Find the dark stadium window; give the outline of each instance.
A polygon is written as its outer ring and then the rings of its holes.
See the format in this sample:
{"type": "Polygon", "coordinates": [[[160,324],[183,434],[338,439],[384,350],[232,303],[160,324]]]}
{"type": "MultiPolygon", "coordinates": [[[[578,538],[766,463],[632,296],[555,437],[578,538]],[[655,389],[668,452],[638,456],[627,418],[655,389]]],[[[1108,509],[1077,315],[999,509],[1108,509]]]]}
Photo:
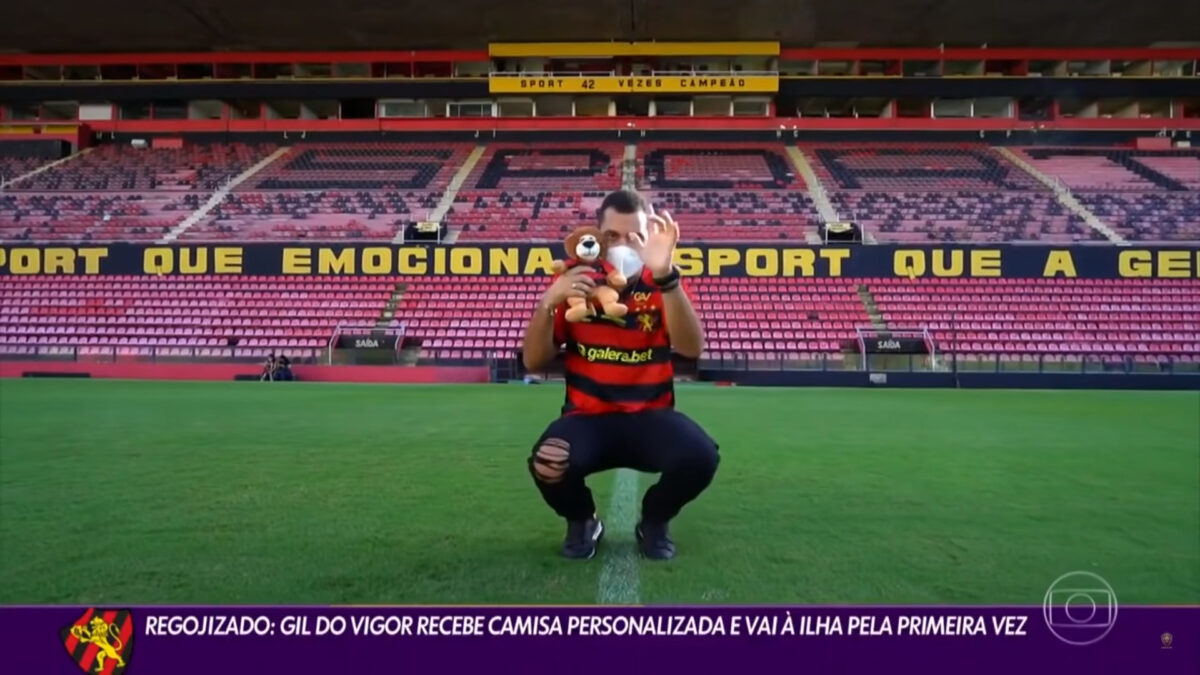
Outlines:
{"type": "Polygon", "coordinates": [[[910,118],[929,118],[931,105],[929,101],[921,99],[898,99],[895,113],[897,117],[910,118]]]}
{"type": "Polygon", "coordinates": [[[224,104],[218,100],[197,100],[188,102],[188,119],[194,120],[198,119],[203,120],[215,120],[222,119],[224,111],[224,104]]]}
{"type": "Polygon", "coordinates": [[[1146,60],[1131,61],[1123,60],[1114,60],[1111,64],[1111,73],[1129,77],[1144,77],[1153,75],[1153,62],[1146,60]]]}
{"type": "Polygon", "coordinates": [[[61,66],[24,66],[22,69],[22,79],[26,80],[49,81],[62,79],[62,70],[61,66]]]}
{"type": "Polygon", "coordinates": [[[903,75],[906,77],[936,77],[941,75],[941,63],[937,61],[905,61],[903,64],[903,75]]]}
{"type": "Polygon", "coordinates": [[[1200,118],[1200,99],[1186,99],[1182,101],[1182,106],[1183,110],[1182,115],[1185,118],[1200,118]]]}
{"type": "Polygon", "coordinates": [[[87,66],[68,66],[63,69],[63,78],[69,80],[95,80],[100,79],[100,70],[99,66],[89,65],[87,66]]]}
{"type": "Polygon", "coordinates": [[[1171,100],[1167,99],[1144,99],[1137,102],[1138,116],[1142,118],[1169,118],[1171,115],[1171,100]]]}
{"type": "Polygon", "coordinates": [[[421,62],[415,64],[413,76],[419,78],[425,77],[448,78],[453,77],[453,65],[448,62],[431,62],[427,63],[421,62]]]}
{"type": "Polygon", "coordinates": [[[212,64],[181,64],[178,68],[177,75],[178,79],[183,80],[210,79],[214,76],[214,68],[212,64]]]}
{"type": "MultiPolygon", "coordinates": [[[[616,102],[618,116],[637,116],[644,117],[649,116],[649,109],[650,97],[646,96],[630,96],[620,98],[616,102]]],[[[541,113],[539,105],[539,115],[541,113]]]]}
{"type": "Polygon", "coordinates": [[[1091,118],[1095,118],[1097,114],[1098,106],[1093,102],[1077,99],[1066,98],[1058,100],[1058,116],[1064,118],[1086,117],[1091,118]]]}
{"type": "Polygon", "coordinates": [[[340,101],[341,119],[374,119],[376,111],[375,101],[371,99],[348,99],[340,101]]]}
{"type": "Polygon", "coordinates": [[[245,79],[251,77],[253,70],[251,64],[241,63],[222,63],[215,66],[216,79],[245,79]]]}
{"type": "Polygon", "coordinates": [[[0,66],[0,80],[20,80],[22,77],[22,70],[20,66],[0,66]]]}
{"type": "Polygon", "coordinates": [[[114,64],[110,65],[104,65],[100,66],[100,78],[103,80],[111,80],[122,81],[133,80],[137,74],[137,67],[133,65],[127,65],[114,64]]]}
{"type": "Polygon", "coordinates": [[[820,61],[818,64],[818,76],[842,76],[851,75],[854,62],[850,61],[820,61]]]}
{"type": "Polygon", "coordinates": [[[229,102],[230,115],[232,119],[259,119],[262,115],[262,104],[258,101],[235,100],[229,102]]]}
{"type": "Polygon", "coordinates": [[[79,106],[77,102],[71,101],[64,102],[48,102],[43,104],[41,110],[41,119],[44,121],[59,121],[74,120],[78,119],[79,106]]]}
{"type": "Polygon", "coordinates": [[[119,119],[124,120],[145,120],[150,118],[150,103],[142,101],[123,102],[118,106],[119,119]]]}
{"type": "Polygon", "coordinates": [[[943,66],[943,75],[948,76],[982,76],[984,73],[984,61],[946,61],[943,66]]]}
{"type": "Polygon", "coordinates": [[[321,119],[326,120],[339,118],[340,106],[336,100],[309,100],[301,102],[301,119],[321,119]]]}
{"type": "Polygon", "coordinates": [[[901,74],[901,66],[899,61],[871,60],[864,60],[859,63],[859,74],[863,76],[895,76],[901,74]]]}
{"type": "Polygon", "coordinates": [[[987,61],[984,70],[985,74],[990,75],[1001,75],[1005,76],[1018,75],[1022,62],[1011,60],[993,60],[987,61]]]}
{"type": "Polygon", "coordinates": [[[187,119],[188,113],[187,103],[185,101],[173,100],[153,101],[152,112],[152,118],[160,120],[180,120],[187,119]]]}
{"type": "Polygon", "coordinates": [[[295,77],[300,78],[307,78],[324,79],[332,77],[333,66],[329,63],[301,63],[295,65],[295,77]]]}
{"type": "Polygon", "coordinates": [[[34,121],[39,119],[39,106],[35,104],[17,103],[10,103],[7,107],[7,112],[6,119],[13,121],[34,121]]]}
{"type": "Polygon", "coordinates": [[[683,99],[659,99],[655,101],[656,116],[673,116],[678,117],[691,116],[692,112],[691,100],[685,98],[683,99]]]}
{"type": "Polygon", "coordinates": [[[1066,70],[1066,62],[1061,61],[1039,60],[1029,62],[1029,73],[1039,75],[1045,77],[1065,77],[1067,73],[1066,70]]]}
{"type": "Polygon", "coordinates": [[[409,78],[413,76],[413,64],[406,62],[391,62],[382,64],[384,69],[383,76],[393,78],[409,78]]]}
{"type": "Polygon", "coordinates": [[[379,75],[372,75],[372,64],[364,63],[337,63],[332,65],[331,74],[332,78],[359,78],[378,77],[379,75]]]}
{"type": "Polygon", "coordinates": [[[1017,103],[1019,119],[1024,120],[1047,120],[1051,118],[1053,106],[1053,100],[1048,97],[1030,97],[1019,99],[1017,103]]]}
{"type": "Polygon", "coordinates": [[[141,80],[160,80],[171,79],[176,76],[175,66],[172,64],[148,64],[144,65],[139,65],[137,69],[137,77],[141,80]]]}
{"type": "Polygon", "coordinates": [[[890,100],[885,98],[871,97],[856,98],[852,102],[853,111],[855,116],[863,118],[882,117],[890,104],[890,100]]]}
{"type": "Polygon", "coordinates": [[[267,119],[301,119],[301,105],[299,101],[283,100],[281,101],[268,101],[265,106],[267,119]]]}
{"type": "Polygon", "coordinates": [[[293,76],[293,68],[292,64],[254,64],[253,71],[253,79],[270,79],[289,78],[293,76]]]}

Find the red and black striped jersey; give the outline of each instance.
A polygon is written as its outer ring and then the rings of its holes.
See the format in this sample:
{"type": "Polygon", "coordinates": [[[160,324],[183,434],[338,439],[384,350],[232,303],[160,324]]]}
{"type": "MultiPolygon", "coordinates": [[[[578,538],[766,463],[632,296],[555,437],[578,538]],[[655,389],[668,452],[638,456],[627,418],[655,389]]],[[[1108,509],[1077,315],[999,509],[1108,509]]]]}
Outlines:
{"type": "Polygon", "coordinates": [[[620,300],[630,308],[626,317],[618,319],[595,316],[581,322],[567,322],[564,317],[565,307],[558,307],[555,315],[554,334],[557,344],[565,346],[566,400],[562,411],[564,415],[627,412],[673,407],[675,401],[673,383],[674,374],[669,337],[664,321],[662,295],[653,283],[651,274],[646,270],[623,294],[620,300]]]}

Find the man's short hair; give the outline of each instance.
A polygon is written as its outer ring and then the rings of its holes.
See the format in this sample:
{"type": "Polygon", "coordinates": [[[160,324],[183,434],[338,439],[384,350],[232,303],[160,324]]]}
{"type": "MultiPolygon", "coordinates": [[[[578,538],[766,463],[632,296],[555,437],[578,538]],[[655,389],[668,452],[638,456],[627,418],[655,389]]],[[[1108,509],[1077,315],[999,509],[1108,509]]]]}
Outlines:
{"type": "Polygon", "coordinates": [[[605,212],[609,209],[622,214],[634,214],[640,211],[649,213],[650,209],[648,203],[643,196],[634,190],[621,189],[609,193],[601,203],[596,213],[597,223],[603,223],[605,212]]]}

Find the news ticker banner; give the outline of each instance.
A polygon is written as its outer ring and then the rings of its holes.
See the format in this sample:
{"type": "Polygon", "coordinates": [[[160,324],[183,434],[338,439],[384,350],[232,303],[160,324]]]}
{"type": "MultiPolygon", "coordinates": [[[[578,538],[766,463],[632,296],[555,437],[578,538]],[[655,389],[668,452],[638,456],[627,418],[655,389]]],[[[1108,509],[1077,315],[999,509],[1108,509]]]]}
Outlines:
{"type": "MultiPolygon", "coordinates": [[[[112,244],[83,246],[0,246],[0,276],[79,275],[244,275],[291,276],[426,275],[464,277],[551,274],[551,263],[565,254],[562,245],[523,244],[505,245],[349,245],[293,244],[192,245],[112,244]]],[[[1119,278],[1200,279],[1200,247],[1010,246],[768,246],[748,244],[680,246],[675,258],[684,276],[743,277],[1048,278],[1114,279],[1119,278]]]]}
{"type": "Polygon", "coordinates": [[[668,666],[672,672],[760,672],[767,668],[801,672],[927,672],[958,668],[970,673],[1070,672],[1200,673],[1200,607],[1120,607],[1092,594],[1090,602],[1058,607],[820,607],[130,607],[0,607],[0,633],[5,636],[4,672],[54,675],[75,673],[205,675],[269,672],[288,673],[375,672],[636,672],[655,664],[668,666]]]}
{"type": "Polygon", "coordinates": [[[694,75],[676,74],[658,74],[647,76],[593,76],[568,74],[552,75],[500,74],[494,73],[489,76],[489,92],[493,94],[539,94],[546,93],[621,94],[641,92],[652,93],[692,93],[696,94],[775,93],[779,91],[779,76],[775,74],[743,75],[735,73],[694,75]]]}

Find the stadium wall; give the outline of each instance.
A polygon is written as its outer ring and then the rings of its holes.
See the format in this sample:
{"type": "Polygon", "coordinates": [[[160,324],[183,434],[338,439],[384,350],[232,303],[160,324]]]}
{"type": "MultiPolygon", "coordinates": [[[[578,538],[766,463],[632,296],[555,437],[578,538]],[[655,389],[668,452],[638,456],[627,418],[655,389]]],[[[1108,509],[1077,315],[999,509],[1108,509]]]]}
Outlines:
{"type": "MultiPolygon", "coordinates": [[[[36,376],[118,379],[221,381],[245,378],[257,378],[262,369],[257,364],[201,363],[98,363],[35,361],[0,361],[0,378],[16,378],[36,376]]],[[[485,383],[491,381],[487,366],[449,366],[441,367],[419,366],[405,367],[296,365],[292,369],[298,381],[361,383],[425,384],[448,383],[485,383]]]]}

